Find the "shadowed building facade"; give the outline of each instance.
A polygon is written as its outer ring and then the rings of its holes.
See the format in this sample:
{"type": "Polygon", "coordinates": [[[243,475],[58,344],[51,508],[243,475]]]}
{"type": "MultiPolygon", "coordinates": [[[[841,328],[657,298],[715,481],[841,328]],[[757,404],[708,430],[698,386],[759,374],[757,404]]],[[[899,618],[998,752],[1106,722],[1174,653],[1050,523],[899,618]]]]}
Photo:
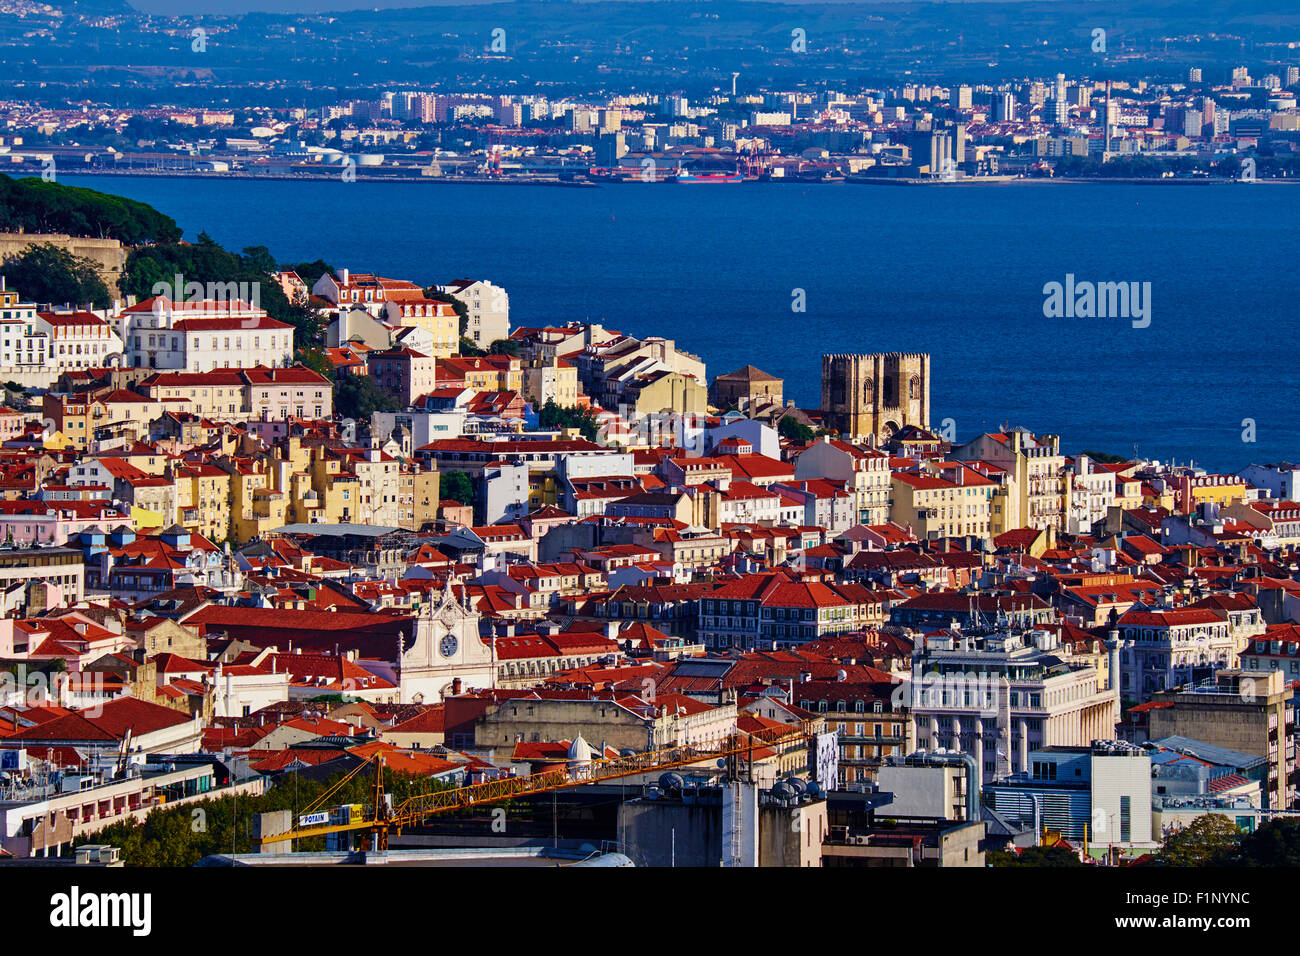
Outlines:
{"type": "Polygon", "coordinates": [[[929,430],[930,356],[925,353],[873,353],[869,354],[824,354],[822,360],[822,408],[827,428],[852,439],[873,437],[879,442],[887,439],[905,425],[913,425],[929,430]]]}
{"type": "Polygon", "coordinates": [[[709,403],[720,409],[740,407],[743,398],[751,403],[766,402],[781,404],[783,400],[783,380],[766,373],[750,364],[738,370],[718,376],[709,387],[709,403]]]}

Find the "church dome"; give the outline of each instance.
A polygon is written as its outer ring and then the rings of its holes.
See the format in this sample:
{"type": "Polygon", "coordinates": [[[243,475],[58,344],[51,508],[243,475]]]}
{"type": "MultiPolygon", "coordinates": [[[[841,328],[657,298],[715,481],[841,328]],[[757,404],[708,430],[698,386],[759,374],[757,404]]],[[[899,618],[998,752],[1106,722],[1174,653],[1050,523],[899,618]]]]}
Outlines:
{"type": "Polygon", "coordinates": [[[567,754],[567,758],[570,762],[577,763],[589,763],[592,758],[592,748],[584,739],[580,733],[570,745],[567,754]]]}

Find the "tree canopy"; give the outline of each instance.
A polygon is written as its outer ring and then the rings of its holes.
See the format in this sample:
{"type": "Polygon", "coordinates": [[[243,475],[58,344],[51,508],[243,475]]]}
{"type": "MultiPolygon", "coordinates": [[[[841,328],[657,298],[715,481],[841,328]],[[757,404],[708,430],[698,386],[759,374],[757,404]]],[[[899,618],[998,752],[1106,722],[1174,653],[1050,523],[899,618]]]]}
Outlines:
{"type": "Polygon", "coordinates": [[[182,283],[245,284],[251,292],[256,289],[259,305],[270,317],[294,327],[294,348],[305,349],[322,346],[324,339],[324,330],[318,313],[299,302],[290,302],[273,273],[278,270],[275,260],[264,246],[246,247],[240,255],[224,249],[206,233],[202,233],[195,244],[172,242],[134,249],[128,257],[121,284],[124,293],[144,299],[152,296],[156,284],[165,283],[170,289],[179,275],[182,283]]]}
{"type": "Polygon", "coordinates": [[[578,428],[585,439],[594,442],[598,440],[599,424],[595,415],[590,409],[560,406],[549,398],[539,412],[539,425],[545,429],[568,428],[578,428]]]}
{"type": "Polygon", "coordinates": [[[19,254],[8,257],[0,267],[0,274],[4,275],[8,287],[18,291],[25,300],[43,303],[77,305],[91,304],[98,309],[111,306],[111,295],[99,273],[97,264],[90,259],[79,257],[52,243],[39,243],[28,247],[19,254]]]}
{"type": "Polygon", "coordinates": [[[813,429],[790,415],[782,417],[778,426],[778,432],[781,438],[801,444],[806,444],[812,441],[815,436],[813,429]]]}
{"type": "Polygon", "coordinates": [[[985,855],[988,866],[999,867],[1079,867],[1084,865],[1072,852],[1061,846],[1034,846],[1026,848],[1018,855],[1010,851],[992,851],[985,855]]]}
{"type": "Polygon", "coordinates": [[[327,273],[334,274],[335,270],[330,264],[321,259],[309,262],[289,263],[281,265],[282,271],[292,271],[305,283],[309,291],[320,278],[327,273]]]}
{"type": "Polygon", "coordinates": [[[342,375],[334,386],[334,408],[336,413],[346,418],[368,419],[377,411],[386,412],[397,411],[400,407],[396,400],[376,384],[372,377],[361,375],[342,375]]]}
{"type": "Polygon", "coordinates": [[[1255,831],[1241,838],[1237,845],[1228,849],[1221,858],[1223,863],[1230,866],[1280,867],[1292,867],[1300,865],[1300,818],[1281,818],[1265,822],[1255,831]]]}
{"type": "Polygon", "coordinates": [[[439,476],[440,498],[444,500],[454,501],[463,505],[473,505],[476,497],[473,480],[467,473],[459,471],[444,472],[439,476]]]}
{"type": "Polygon", "coordinates": [[[1224,862],[1227,855],[1236,849],[1242,833],[1231,819],[1219,814],[1206,814],[1197,818],[1187,826],[1170,833],[1165,839],[1155,861],[1155,865],[1176,866],[1206,866],[1224,862]]]}
{"type": "Polygon", "coordinates": [[[174,220],[145,203],[80,187],[74,187],[33,177],[16,179],[0,173],[0,231],[43,233],[61,233],[79,237],[112,238],[131,245],[150,242],[176,242],[183,233],[174,220]]]}

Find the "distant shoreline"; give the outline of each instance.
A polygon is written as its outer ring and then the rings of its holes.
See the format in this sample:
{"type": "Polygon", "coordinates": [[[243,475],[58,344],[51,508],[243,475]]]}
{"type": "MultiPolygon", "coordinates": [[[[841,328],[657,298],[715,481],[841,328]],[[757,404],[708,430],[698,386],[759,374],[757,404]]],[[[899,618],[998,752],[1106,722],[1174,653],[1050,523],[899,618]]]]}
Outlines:
{"type": "MultiPolygon", "coordinates": [[[[825,182],[814,180],[771,180],[765,181],[777,185],[829,186],[848,184],[853,185],[907,187],[997,187],[1058,184],[1071,185],[1214,186],[1247,185],[1300,185],[1300,179],[1283,178],[1257,179],[1249,183],[1239,180],[1220,178],[1201,178],[1193,179],[1122,177],[974,177],[949,181],[940,180],[855,177],[851,176],[825,182]]],[[[613,183],[534,177],[401,177],[357,175],[353,181],[371,183],[515,186],[571,188],[598,188],[605,185],[662,185],[667,181],[651,184],[621,181],[613,183]]],[[[297,175],[208,172],[71,170],[62,170],[59,176],[96,176],[130,178],[185,179],[296,182],[342,182],[338,175],[297,175]]]]}
{"type": "MultiPolygon", "coordinates": [[[[197,179],[256,181],[329,182],[344,182],[339,175],[298,175],[207,172],[183,172],[152,170],[148,171],[60,170],[59,176],[98,176],[124,178],[197,179]]],[[[407,184],[450,184],[559,187],[564,188],[597,188],[600,184],[585,180],[575,181],[536,177],[410,177],[368,176],[357,174],[352,182],[407,184]]]]}

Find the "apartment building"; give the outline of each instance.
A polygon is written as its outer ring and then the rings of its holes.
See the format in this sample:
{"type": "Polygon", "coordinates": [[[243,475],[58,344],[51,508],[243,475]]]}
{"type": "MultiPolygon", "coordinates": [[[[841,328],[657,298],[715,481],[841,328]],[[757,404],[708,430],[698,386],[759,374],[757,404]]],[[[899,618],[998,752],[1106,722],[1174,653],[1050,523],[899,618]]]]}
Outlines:
{"type": "Polygon", "coordinates": [[[1260,671],[1233,669],[1216,672],[1210,679],[1157,692],[1149,709],[1149,736],[1153,741],[1177,736],[1269,759],[1270,766],[1264,791],[1268,808],[1293,809],[1297,806],[1297,783],[1294,706],[1290,682],[1280,670],[1260,671]]]}
{"type": "Polygon", "coordinates": [[[510,337],[509,308],[509,296],[505,290],[489,281],[460,279],[441,287],[440,291],[449,294],[464,304],[467,312],[467,325],[466,334],[479,348],[486,349],[492,342],[510,337]]]}
{"type": "Polygon", "coordinates": [[[888,453],[824,436],[800,452],[795,464],[795,479],[821,478],[845,483],[845,487],[854,494],[856,508],[856,523],[870,525],[884,524],[889,520],[892,485],[888,453]]]}
{"type": "Polygon", "coordinates": [[[1157,691],[1209,678],[1214,671],[1237,667],[1240,644],[1230,633],[1228,619],[1208,608],[1134,609],[1124,612],[1118,622],[1122,648],[1120,652],[1121,688],[1126,697],[1144,701],[1157,691]]]}
{"type": "Polygon", "coordinates": [[[197,372],[265,366],[276,368],[292,365],[293,345],[293,327],[270,318],[262,309],[238,300],[213,300],[174,302],[165,296],[147,299],[124,310],[115,321],[124,345],[127,364],[143,368],[183,370],[197,372]]]}

